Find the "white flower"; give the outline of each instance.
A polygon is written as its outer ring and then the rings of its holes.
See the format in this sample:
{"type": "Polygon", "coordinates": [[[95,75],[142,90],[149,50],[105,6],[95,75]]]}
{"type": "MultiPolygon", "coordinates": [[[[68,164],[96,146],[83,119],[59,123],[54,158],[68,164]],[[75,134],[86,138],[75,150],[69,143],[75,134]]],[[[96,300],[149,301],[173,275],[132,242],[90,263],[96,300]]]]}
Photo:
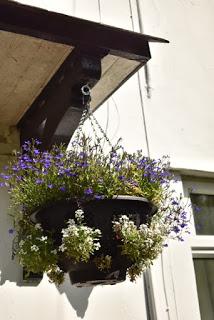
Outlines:
{"type": "Polygon", "coordinates": [[[77,209],[75,212],[75,216],[78,215],[82,215],[80,216],[84,215],[84,211],[81,209],[77,209]]]}
{"type": "Polygon", "coordinates": [[[146,244],[149,246],[153,245],[153,240],[149,238],[145,240],[146,244]]]}
{"type": "Polygon", "coordinates": [[[91,237],[87,237],[85,240],[85,243],[89,245],[90,246],[94,245],[93,244],[93,239],[91,237]]]}
{"type": "Polygon", "coordinates": [[[128,215],[122,215],[120,219],[118,219],[122,221],[121,222],[127,221],[128,223],[129,219],[127,216],[128,215]]]}
{"type": "Polygon", "coordinates": [[[39,239],[42,241],[46,241],[47,240],[47,236],[43,236],[39,239]]]}
{"type": "Polygon", "coordinates": [[[35,223],[35,229],[40,230],[42,230],[41,224],[37,223],[36,225],[35,223]]]}
{"type": "Polygon", "coordinates": [[[69,226],[71,226],[75,225],[75,223],[74,219],[69,219],[68,222],[67,222],[69,226]]]}
{"type": "Polygon", "coordinates": [[[46,272],[49,273],[53,271],[59,273],[64,272],[58,267],[60,266],[55,265],[57,266],[54,266],[49,270],[46,272]]]}
{"type": "Polygon", "coordinates": [[[145,224],[141,224],[139,228],[140,231],[144,233],[148,232],[149,230],[148,226],[145,224]]]}
{"type": "Polygon", "coordinates": [[[19,252],[19,254],[23,255],[27,254],[22,248],[19,252]]]}
{"type": "Polygon", "coordinates": [[[84,226],[80,226],[80,230],[86,233],[89,233],[91,229],[90,227],[84,226]]]}
{"type": "Polygon", "coordinates": [[[59,251],[64,252],[66,249],[65,245],[63,243],[60,247],[59,245],[59,251]]]}
{"type": "Polygon", "coordinates": [[[83,221],[84,217],[84,213],[82,209],[79,209],[75,211],[75,218],[77,219],[78,223],[81,223],[83,221]]]}
{"type": "Polygon", "coordinates": [[[51,253],[56,254],[57,254],[57,250],[55,249],[51,251],[51,253]]]}
{"type": "Polygon", "coordinates": [[[19,242],[19,245],[20,247],[24,245],[25,242],[22,240],[19,242]]]}
{"type": "Polygon", "coordinates": [[[101,246],[99,242],[95,243],[94,244],[94,250],[99,250],[101,246]]]}
{"type": "Polygon", "coordinates": [[[95,229],[94,231],[97,235],[101,235],[101,231],[99,229],[95,229]]]}
{"type": "Polygon", "coordinates": [[[35,245],[32,245],[31,247],[31,251],[35,251],[35,252],[39,251],[39,247],[35,245]]]}
{"type": "Polygon", "coordinates": [[[79,234],[78,229],[76,228],[71,229],[73,230],[69,230],[67,234],[66,233],[64,237],[74,236],[78,236],[79,234]]]}

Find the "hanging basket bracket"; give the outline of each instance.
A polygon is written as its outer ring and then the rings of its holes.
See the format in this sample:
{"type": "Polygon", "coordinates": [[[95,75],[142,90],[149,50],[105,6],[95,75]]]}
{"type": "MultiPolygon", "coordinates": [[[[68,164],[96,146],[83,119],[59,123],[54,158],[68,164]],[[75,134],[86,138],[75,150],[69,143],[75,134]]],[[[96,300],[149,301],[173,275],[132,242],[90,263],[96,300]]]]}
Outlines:
{"type": "Polygon", "coordinates": [[[42,149],[48,149],[54,144],[64,143],[68,144],[81,118],[83,111],[89,104],[91,99],[90,90],[97,82],[101,76],[101,59],[106,53],[102,51],[98,52],[93,52],[89,50],[74,50],[62,65],[51,81],[40,96],[35,100],[30,110],[25,115],[19,124],[21,131],[21,143],[32,138],[36,138],[42,141],[42,149]]]}

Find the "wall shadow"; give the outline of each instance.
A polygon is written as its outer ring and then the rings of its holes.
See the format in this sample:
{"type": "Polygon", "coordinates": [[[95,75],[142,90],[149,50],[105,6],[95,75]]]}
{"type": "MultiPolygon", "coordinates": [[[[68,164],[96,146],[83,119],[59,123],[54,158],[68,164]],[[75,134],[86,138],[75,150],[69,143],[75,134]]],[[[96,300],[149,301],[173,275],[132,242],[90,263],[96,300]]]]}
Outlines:
{"type": "Polygon", "coordinates": [[[9,196],[7,190],[1,188],[0,191],[0,285],[3,285],[7,280],[15,283],[19,286],[37,286],[43,278],[37,279],[23,279],[23,270],[22,266],[18,263],[17,259],[12,259],[13,244],[14,238],[16,235],[13,229],[13,223],[12,219],[9,215],[8,202],[9,204],[9,196]]]}
{"type": "Polygon", "coordinates": [[[20,280],[21,268],[15,260],[12,260],[12,248],[14,235],[9,232],[12,228],[12,219],[8,214],[8,210],[9,196],[6,190],[0,188],[0,285],[4,284],[6,280],[13,282],[17,282],[20,280]]]}
{"type": "MultiPolygon", "coordinates": [[[[40,278],[35,278],[23,279],[23,269],[18,262],[16,258],[12,260],[12,253],[13,241],[15,234],[10,232],[13,227],[13,223],[11,218],[8,214],[8,210],[9,196],[6,190],[0,188],[0,285],[4,285],[6,281],[14,282],[17,286],[21,287],[28,286],[34,287],[39,285],[42,280],[42,274],[40,278]]],[[[60,294],[64,293],[66,296],[69,302],[76,312],[78,317],[83,318],[87,309],[88,305],[88,300],[91,293],[94,287],[78,288],[71,284],[68,273],[66,274],[65,281],[61,286],[57,288],[60,294]]]]}
{"type": "Polygon", "coordinates": [[[88,306],[88,300],[91,293],[93,289],[93,287],[78,288],[71,284],[68,274],[66,274],[65,280],[63,284],[59,287],[57,288],[60,294],[64,294],[66,295],[69,302],[73,308],[76,312],[77,316],[83,319],[88,306]]]}

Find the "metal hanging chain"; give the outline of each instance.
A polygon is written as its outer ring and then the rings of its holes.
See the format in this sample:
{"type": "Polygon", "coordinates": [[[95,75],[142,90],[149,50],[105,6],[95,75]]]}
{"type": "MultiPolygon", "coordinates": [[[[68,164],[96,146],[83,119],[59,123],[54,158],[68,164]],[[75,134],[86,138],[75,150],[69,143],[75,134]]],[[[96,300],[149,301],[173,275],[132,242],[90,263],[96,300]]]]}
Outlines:
{"type": "Polygon", "coordinates": [[[83,111],[79,124],[77,131],[78,132],[82,133],[80,132],[82,132],[82,128],[84,123],[88,116],[88,110],[86,107],[83,111]]]}
{"type": "Polygon", "coordinates": [[[111,148],[113,148],[113,147],[107,135],[106,134],[106,133],[101,126],[95,117],[93,113],[89,110],[89,118],[91,121],[91,122],[93,125],[94,127],[94,124],[95,123],[98,128],[105,139],[108,143],[111,148]],[[94,122],[93,124],[93,120],[94,122]]]}
{"type": "Polygon", "coordinates": [[[77,140],[79,139],[82,132],[82,128],[84,123],[88,116],[89,109],[90,91],[88,86],[86,84],[84,87],[83,85],[81,89],[82,97],[82,105],[84,109],[83,110],[79,123],[78,127],[75,132],[74,136],[77,140]]]}
{"type": "Polygon", "coordinates": [[[78,127],[75,132],[72,138],[72,140],[79,140],[82,133],[82,128],[85,121],[87,117],[88,111],[86,107],[83,111],[82,115],[80,119],[80,121],[78,127]]]}
{"type": "MultiPolygon", "coordinates": [[[[97,142],[100,140],[99,135],[98,137],[97,131],[92,118],[90,113],[88,117],[91,125],[91,127],[92,129],[97,142]]],[[[101,151],[103,151],[102,149],[101,151]]]]}
{"type": "Polygon", "coordinates": [[[77,138],[79,138],[79,137],[82,132],[82,128],[85,121],[88,118],[90,122],[96,139],[99,140],[99,138],[97,134],[96,127],[98,128],[102,135],[105,139],[111,148],[113,148],[113,147],[106,133],[101,126],[91,110],[90,111],[91,92],[90,88],[88,85],[84,85],[81,89],[82,97],[82,103],[84,107],[84,110],[82,114],[76,134],[77,138]]]}

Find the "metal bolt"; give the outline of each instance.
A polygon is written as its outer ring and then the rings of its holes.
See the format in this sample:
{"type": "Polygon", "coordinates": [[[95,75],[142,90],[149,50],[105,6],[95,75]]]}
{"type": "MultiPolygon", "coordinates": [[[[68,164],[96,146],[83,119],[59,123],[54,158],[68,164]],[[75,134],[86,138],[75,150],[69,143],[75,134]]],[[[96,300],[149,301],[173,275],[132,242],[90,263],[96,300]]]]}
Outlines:
{"type": "Polygon", "coordinates": [[[81,90],[82,94],[87,96],[90,95],[90,87],[87,85],[83,85],[81,88],[81,90]]]}

